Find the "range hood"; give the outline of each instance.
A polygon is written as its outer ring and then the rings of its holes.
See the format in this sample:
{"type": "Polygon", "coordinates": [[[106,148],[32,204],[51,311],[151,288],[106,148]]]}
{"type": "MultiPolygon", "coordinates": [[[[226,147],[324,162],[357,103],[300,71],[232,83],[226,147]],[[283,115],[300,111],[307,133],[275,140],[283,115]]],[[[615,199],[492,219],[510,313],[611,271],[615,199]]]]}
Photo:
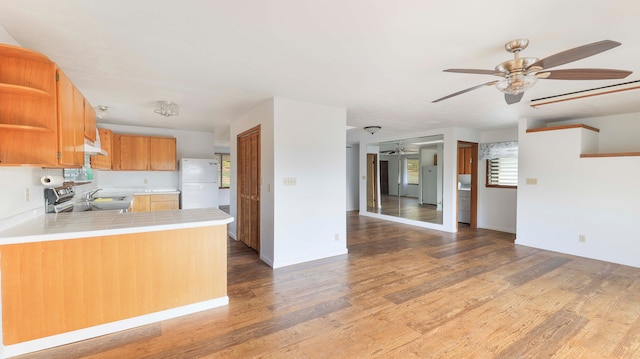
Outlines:
{"type": "Polygon", "coordinates": [[[107,152],[101,149],[101,142],[99,132],[97,128],[96,129],[96,138],[95,142],[93,142],[85,137],[84,146],[84,152],[85,154],[94,155],[102,155],[107,156],[108,154],[107,152]]]}
{"type": "Polygon", "coordinates": [[[94,146],[85,142],[84,145],[84,152],[85,154],[94,155],[104,155],[104,156],[108,155],[108,153],[100,148],[94,146]]]}

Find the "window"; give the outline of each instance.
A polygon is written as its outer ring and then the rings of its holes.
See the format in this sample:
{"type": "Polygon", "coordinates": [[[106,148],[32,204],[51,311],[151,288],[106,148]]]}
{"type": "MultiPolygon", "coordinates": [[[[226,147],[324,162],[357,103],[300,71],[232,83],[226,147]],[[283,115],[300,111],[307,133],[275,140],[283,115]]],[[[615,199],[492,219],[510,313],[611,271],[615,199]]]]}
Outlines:
{"type": "Polygon", "coordinates": [[[417,159],[406,159],[406,174],[407,184],[411,184],[418,185],[419,183],[419,160],[417,159]]]}
{"type": "Polygon", "coordinates": [[[518,181],[518,157],[513,158],[503,158],[487,159],[487,178],[486,187],[501,187],[516,188],[518,181]]]}
{"type": "Polygon", "coordinates": [[[230,154],[224,153],[215,153],[215,157],[218,161],[218,180],[219,188],[230,188],[230,154]]]}

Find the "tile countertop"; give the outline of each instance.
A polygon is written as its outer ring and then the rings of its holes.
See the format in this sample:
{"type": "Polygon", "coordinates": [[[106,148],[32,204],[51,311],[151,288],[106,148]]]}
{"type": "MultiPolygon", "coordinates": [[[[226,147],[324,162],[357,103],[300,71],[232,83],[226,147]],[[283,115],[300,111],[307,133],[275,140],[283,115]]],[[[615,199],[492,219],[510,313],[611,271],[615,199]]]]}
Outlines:
{"type": "Polygon", "coordinates": [[[176,189],[162,188],[156,188],[152,189],[144,188],[137,188],[133,187],[131,188],[105,188],[96,193],[95,197],[120,196],[138,195],[153,194],[180,194],[180,191],[176,189]]]}
{"type": "Polygon", "coordinates": [[[169,230],[209,226],[225,225],[233,221],[233,217],[215,207],[205,209],[189,209],[131,213],[121,213],[116,210],[45,214],[0,232],[0,245],[57,240],[101,236],[169,230]]]}

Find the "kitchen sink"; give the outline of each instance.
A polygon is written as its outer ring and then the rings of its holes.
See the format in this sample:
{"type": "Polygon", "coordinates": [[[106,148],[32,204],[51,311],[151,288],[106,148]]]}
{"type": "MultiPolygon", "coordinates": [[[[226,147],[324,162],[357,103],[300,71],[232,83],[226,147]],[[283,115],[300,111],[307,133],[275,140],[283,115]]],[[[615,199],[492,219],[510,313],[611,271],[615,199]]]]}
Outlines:
{"type": "Polygon", "coordinates": [[[129,207],[132,201],[133,196],[115,196],[111,197],[95,197],[90,201],[88,203],[92,209],[105,210],[112,210],[116,209],[125,210],[129,207]]]}
{"type": "Polygon", "coordinates": [[[77,203],[74,207],[74,212],[90,211],[109,210],[120,210],[124,212],[128,209],[133,199],[133,196],[103,196],[99,197],[95,197],[89,201],[85,201],[77,203]]]}

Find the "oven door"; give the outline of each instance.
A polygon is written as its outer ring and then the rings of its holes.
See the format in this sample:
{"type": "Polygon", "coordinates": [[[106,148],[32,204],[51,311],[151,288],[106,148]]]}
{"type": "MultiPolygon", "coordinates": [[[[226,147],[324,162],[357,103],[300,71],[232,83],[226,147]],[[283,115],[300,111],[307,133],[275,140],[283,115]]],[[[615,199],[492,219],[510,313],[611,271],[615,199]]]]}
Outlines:
{"type": "Polygon", "coordinates": [[[70,199],[70,200],[56,204],[52,205],[55,213],[72,212],[74,207],[74,203],[73,199],[70,199]]]}

